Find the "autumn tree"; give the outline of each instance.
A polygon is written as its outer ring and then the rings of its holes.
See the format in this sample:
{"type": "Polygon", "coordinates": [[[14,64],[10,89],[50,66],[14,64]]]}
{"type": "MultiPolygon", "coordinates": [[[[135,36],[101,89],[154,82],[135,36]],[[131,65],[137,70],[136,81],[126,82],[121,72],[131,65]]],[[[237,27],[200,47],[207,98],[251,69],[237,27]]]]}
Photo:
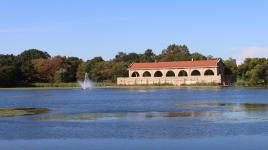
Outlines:
{"type": "Polygon", "coordinates": [[[55,73],[60,69],[65,67],[63,61],[64,63],[64,58],[59,56],[54,57],[49,59],[39,59],[33,60],[34,67],[36,70],[38,74],[38,76],[37,77],[40,82],[53,82],[55,73]]]}

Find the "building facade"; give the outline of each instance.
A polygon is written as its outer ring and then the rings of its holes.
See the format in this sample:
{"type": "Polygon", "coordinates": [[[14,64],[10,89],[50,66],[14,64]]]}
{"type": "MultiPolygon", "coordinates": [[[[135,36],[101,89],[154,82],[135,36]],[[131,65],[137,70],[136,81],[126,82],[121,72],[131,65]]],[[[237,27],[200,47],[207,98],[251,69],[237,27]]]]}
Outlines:
{"type": "Polygon", "coordinates": [[[117,85],[133,85],[156,84],[171,84],[179,86],[183,84],[187,84],[208,83],[224,84],[223,81],[224,76],[223,64],[220,59],[212,59],[214,60],[209,60],[187,61],[165,62],[141,63],[134,63],[130,65],[128,69],[129,73],[129,77],[123,77],[117,78],[117,85]]]}

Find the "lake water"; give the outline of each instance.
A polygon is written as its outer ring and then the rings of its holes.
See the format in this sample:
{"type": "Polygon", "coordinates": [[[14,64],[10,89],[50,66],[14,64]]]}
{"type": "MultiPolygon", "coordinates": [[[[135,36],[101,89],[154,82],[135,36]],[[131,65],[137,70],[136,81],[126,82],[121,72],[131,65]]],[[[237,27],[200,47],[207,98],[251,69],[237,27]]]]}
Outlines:
{"type": "Polygon", "coordinates": [[[21,150],[30,149],[95,149],[99,150],[106,149],[125,149],[129,150],[133,149],[151,149],[155,150],[170,149],[256,149],[268,149],[268,89],[256,88],[189,88],[167,89],[145,89],[141,88],[115,89],[103,89],[83,90],[77,89],[55,90],[20,90],[0,91],[0,108],[48,108],[50,112],[34,115],[0,117],[0,149],[23,149],[21,150]]]}

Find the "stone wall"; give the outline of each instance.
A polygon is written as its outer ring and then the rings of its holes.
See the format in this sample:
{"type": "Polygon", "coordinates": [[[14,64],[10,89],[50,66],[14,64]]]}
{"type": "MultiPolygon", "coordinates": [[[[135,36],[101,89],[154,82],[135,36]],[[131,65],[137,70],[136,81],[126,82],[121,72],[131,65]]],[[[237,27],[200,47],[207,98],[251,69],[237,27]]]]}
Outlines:
{"type": "Polygon", "coordinates": [[[120,85],[134,85],[153,84],[171,84],[179,86],[182,84],[187,84],[206,83],[217,83],[221,84],[221,77],[220,75],[218,76],[207,76],[189,77],[146,77],[128,78],[129,77],[121,78],[117,78],[117,84],[120,85]]]}

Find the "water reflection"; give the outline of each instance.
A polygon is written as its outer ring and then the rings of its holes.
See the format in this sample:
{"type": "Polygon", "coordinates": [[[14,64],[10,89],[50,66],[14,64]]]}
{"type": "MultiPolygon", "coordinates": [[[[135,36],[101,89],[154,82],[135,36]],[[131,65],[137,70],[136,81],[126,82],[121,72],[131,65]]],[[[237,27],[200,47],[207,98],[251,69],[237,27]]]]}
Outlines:
{"type": "Polygon", "coordinates": [[[214,102],[210,103],[201,103],[183,104],[177,104],[178,107],[185,107],[196,108],[201,107],[209,109],[217,107],[223,107],[224,109],[228,109],[228,111],[241,111],[248,112],[255,111],[259,111],[263,112],[264,111],[268,111],[268,104],[254,103],[223,103],[214,102]]]}
{"type": "Polygon", "coordinates": [[[264,121],[268,120],[268,104],[248,103],[217,103],[205,103],[183,104],[177,104],[177,107],[182,108],[186,107],[191,109],[191,110],[171,112],[104,112],[88,113],[72,114],[68,114],[50,115],[39,118],[40,120],[51,121],[83,121],[106,120],[122,120],[122,119],[126,120],[135,121],[139,120],[160,119],[171,118],[169,119],[180,118],[189,118],[210,121],[217,123],[223,123],[221,122],[229,123],[259,121],[264,121]]]}
{"type": "Polygon", "coordinates": [[[123,92],[128,92],[133,93],[131,92],[136,93],[143,93],[152,92],[156,92],[156,91],[160,89],[158,88],[130,88],[128,89],[124,89],[123,92]]]}
{"type": "Polygon", "coordinates": [[[52,115],[40,118],[41,120],[60,121],[77,121],[96,120],[107,120],[118,119],[137,120],[141,120],[161,118],[174,118],[193,117],[206,118],[218,115],[218,112],[210,111],[183,111],[179,112],[127,112],[107,113],[90,113],[72,114],[52,115]]]}
{"type": "Polygon", "coordinates": [[[219,123],[230,123],[253,122],[264,121],[268,120],[268,104],[262,103],[221,103],[215,102],[213,103],[204,103],[184,104],[177,104],[178,107],[185,107],[193,109],[201,109],[199,108],[206,109],[203,111],[211,111],[213,110],[218,112],[218,115],[210,118],[205,118],[209,121],[213,121],[219,123]]]}

